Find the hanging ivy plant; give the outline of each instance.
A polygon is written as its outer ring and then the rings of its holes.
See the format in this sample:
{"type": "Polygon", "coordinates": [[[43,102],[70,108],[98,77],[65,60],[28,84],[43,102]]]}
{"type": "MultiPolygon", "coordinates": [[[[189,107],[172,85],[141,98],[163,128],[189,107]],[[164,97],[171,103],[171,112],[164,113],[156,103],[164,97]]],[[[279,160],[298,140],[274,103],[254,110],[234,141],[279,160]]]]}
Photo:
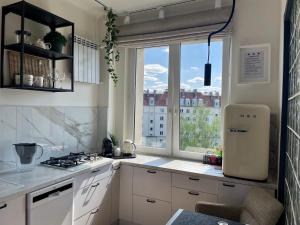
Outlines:
{"type": "Polygon", "coordinates": [[[106,33],[105,37],[103,41],[105,50],[105,61],[108,67],[107,71],[109,74],[115,85],[115,87],[118,81],[118,76],[115,69],[115,62],[118,62],[120,59],[120,54],[118,50],[116,49],[118,45],[117,35],[119,32],[115,24],[116,20],[118,16],[113,12],[111,8],[109,8],[105,7],[106,15],[106,23],[105,23],[107,30],[106,28],[106,33]]]}

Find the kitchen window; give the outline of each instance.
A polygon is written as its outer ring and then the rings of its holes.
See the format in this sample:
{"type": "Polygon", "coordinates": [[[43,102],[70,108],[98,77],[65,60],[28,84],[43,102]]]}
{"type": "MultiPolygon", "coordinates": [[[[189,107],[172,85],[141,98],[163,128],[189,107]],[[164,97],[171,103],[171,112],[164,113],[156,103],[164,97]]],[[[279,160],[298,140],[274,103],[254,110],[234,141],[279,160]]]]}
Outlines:
{"type": "Polygon", "coordinates": [[[201,41],[177,44],[166,46],[137,49],[137,58],[138,62],[144,62],[136,64],[136,84],[135,125],[135,142],[137,146],[137,151],[165,155],[171,155],[188,158],[202,158],[203,154],[222,145],[221,134],[222,109],[227,101],[227,93],[228,75],[225,71],[228,69],[229,43],[229,39],[220,39],[212,41],[211,50],[212,76],[212,85],[208,87],[204,87],[204,66],[207,61],[207,43],[201,41]],[[153,118],[153,124],[161,129],[154,129],[152,137],[147,134],[147,129],[149,121],[149,112],[154,112],[153,118]],[[224,57],[227,53],[228,57],[224,57]]]}

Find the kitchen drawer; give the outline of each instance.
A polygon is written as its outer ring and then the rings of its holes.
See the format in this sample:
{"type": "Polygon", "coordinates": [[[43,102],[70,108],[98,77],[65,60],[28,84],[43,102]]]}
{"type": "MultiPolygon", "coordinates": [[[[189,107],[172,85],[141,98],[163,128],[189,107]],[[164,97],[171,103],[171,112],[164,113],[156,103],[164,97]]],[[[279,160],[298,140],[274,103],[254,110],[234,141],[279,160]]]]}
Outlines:
{"type": "Polygon", "coordinates": [[[95,219],[97,215],[98,214],[100,213],[98,208],[96,208],[82,216],[74,221],[74,225],[94,225],[95,223],[95,219]]]}
{"type": "Polygon", "coordinates": [[[239,206],[243,203],[243,201],[247,194],[251,189],[252,188],[251,186],[238,184],[227,182],[220,182],[219,185],[219,193],[218,200],[221,204],[222,203],[230,205],[239,206]]]}
{"type": "Polygon", "coordinates": [[[213,194],[217,194],[218,192],[218,186],[219,182],[216,180],[209,179],[203,178],[196,176],[190,175],[186,175],[174,173],[172,173],[172,186],[175,187],[191,190],[192,190],[209,193],[213,194]]]}
{"type": "Polygon", "coordinates": [[[173,187],[172,190],[172,211],[175,212],[179,209],[183,209],[191,211],[194,211],[196,203],[199,201],[211,202],[216,203],[218,199],[217,195],[200,192],[199,191],[189,190],[178,188],[173,187]]]}
{"type": "Polygon", "coordinates": [[[169,202],[162,201],[155,199],[139,196],[133,195],[133,222],[134,224],[145,225],[165,225],[172,215],[171,212],[171,203],[169,202]]]}
{"type": "Polygon", "coordinates": [[[81,189],[81,188],[89,186],[93,183],[109,176],[112,174],[112,165],[110,164],[97,168],[93,169],[91,172],[83,174],[80,175],[75,178],[74,187],[75,190],[81,189]]]}
{"type": "Polygon", "coordinates": [[[164,172],[162,171],[149,169],[134,167],[133,180],[133,194],[150,197],[153,198],[166,201],[171,201],[171,174],[168,172],[164,172]]]}
{"type": "Polygon", "coordinates": [[[4,202],[0,202],[0,224],[3,225],[25,225],[26,221],[26,211],[25,196],[23,196],[4,202]]]}
{"type": "Polygon", "coordinates": [[[87,213],[93,209],[96,208],[103,203],[104,198],[108,192],[107,186],[110,178],[106,176],[106,178],[96,182],[89,186],[83,188],[79,190],[74,193],[74,218],[76,219],[87,213]]]}

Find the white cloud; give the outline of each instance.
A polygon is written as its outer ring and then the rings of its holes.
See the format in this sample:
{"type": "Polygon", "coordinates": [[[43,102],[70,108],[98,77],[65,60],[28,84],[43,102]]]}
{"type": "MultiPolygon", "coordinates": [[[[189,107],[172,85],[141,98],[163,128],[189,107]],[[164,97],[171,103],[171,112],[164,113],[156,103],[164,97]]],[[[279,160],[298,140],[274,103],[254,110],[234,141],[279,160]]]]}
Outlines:
{"type": "Polygon", "coordinates": [[[169,53],[169,48],[164,48],[162,51],[166,53],[169,53]]]}
{"type": "Polygon", "coordinates": [[[159,92],[162,92],[166,90],[167,88],[168,90],[168,84],[161,82],[159,84],[151,86],[150,88],[151,90],[155,90],[159,92]]]}
{"type": "Polygon", "coordinates": [[[185,90],[189,89],[192,89],[192,86],[188,84],[182,83],[180,84],[180,88],[187,89],[185,90]]]}
{"type": "Polygon", "coordinates": [[[189,68],[194,71],[199,71],[201,69],[198,67],[193,66],[189,68]]]}
{"type": "Polygon", "coordinates": [[[160,81],[156,81],[158,82],[155,82],[155,84],[159,85],[164,83],[160,81]]]}
{"type": "Polygon", "coordinates": [[[187,81],[187,82],[191,83],[195,83],[194,84],[200,81],[204,81],[204,78],[199,76],[195,77],[194,78],[187,81]]]}
{"type": "Polygon", "coordinates": [[[222,81],[222,77],[220,76],[217,77],[213,80],[218,81],[222,81]]]}
{"type": "Polygon", "coordinates": [[[158,81],[158,78],[151,76],[144,76],[144,80],[149,81],[158,81]]]}
{"type": "Polygon", "coordinates": [[[148,64],[144,66],[144,71],[145,75],[151,75],[162,74],[168,72],[168,68],[165,67],[159,64],[148,64]]]}

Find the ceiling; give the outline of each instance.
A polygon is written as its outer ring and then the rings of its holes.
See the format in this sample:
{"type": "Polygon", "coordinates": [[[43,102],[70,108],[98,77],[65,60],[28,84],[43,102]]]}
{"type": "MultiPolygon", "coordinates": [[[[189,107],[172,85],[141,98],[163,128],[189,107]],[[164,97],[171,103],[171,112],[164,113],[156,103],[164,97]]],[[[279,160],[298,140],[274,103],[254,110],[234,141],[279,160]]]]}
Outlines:
{"type": "MultiPolygon", "coordinates": [[[[175,3],[189,1],[187,0],[99,0],[107,6],[112,8],[113,10],[119,14],[152,8],[154,8],[158,7],[162,5],[174,4],[175,3]]],[[[94,0],[64,0],[76,6],[77,7],[87,11],[92,14],[101,16],[104,12],[103,7],[98,3],[94,0]]],[[[198,3],[203,4],[203,6],[208,4],[214,4],[215,1],[221,1],[223,5],[227,5],[231,3],[233,1],[231,0],[197,0],[198,3]]]]}

